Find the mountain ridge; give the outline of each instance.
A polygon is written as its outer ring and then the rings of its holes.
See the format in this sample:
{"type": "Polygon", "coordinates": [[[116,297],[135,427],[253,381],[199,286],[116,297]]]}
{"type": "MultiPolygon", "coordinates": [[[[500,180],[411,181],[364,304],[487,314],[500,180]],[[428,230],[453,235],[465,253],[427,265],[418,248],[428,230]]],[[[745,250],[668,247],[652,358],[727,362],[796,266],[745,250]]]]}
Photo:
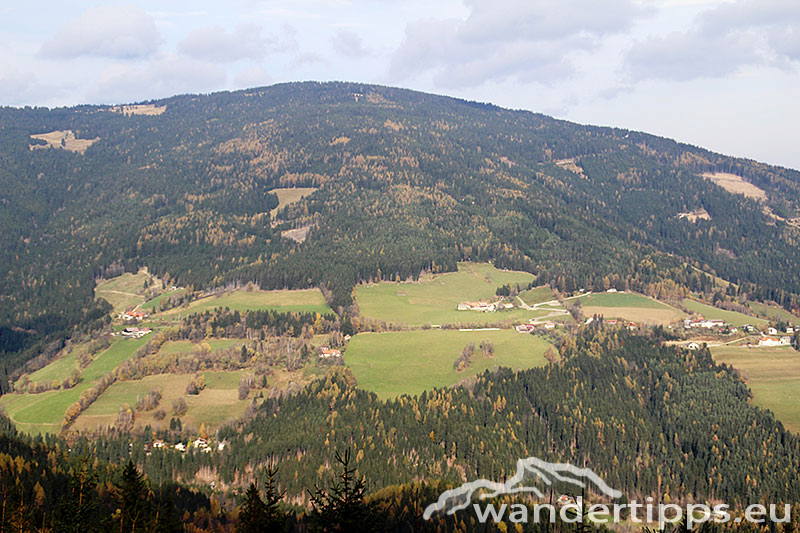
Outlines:
{"type": "Polygon", "coordinates": [[[696,282],[691,266],[722,277],[792,310],[798,305],[800,262],[792,252],[798,241],[797,229],[762,212],[765,207],[786,220],[800,212],[800,172],[727,156],[652,135],[615,128],[585,126],[534,113],[402,89],[365,84],[304,82],[206,95],[183,95],[141,103],[166,110],[144,114],[112,112],[113,106],[0,109],[0,219],[4,228],[0,263],[9,273],[0,287],[6,305],[0,317],[4,351],[12,355],[83,324],[102,319],[107,310],[93,303],[93,280],[109,268],[136,271],[140,265],[181,285],[204,287],[253,281],[266,288],[322,286],[330,291],[333,309],[347,314],[353,285],[367,279],[412,279],[422,271],[452,271],[460,260],[491,260],[501,267],[527,270],[567,291],[598,284],[607,276],[620,276],[637,289],[668,280],[684,287],[696,282]],[[765,204],[735,195],[703,179],[703,172],[727,172],[741,177],[767,193],[765,204]],[[81,154],[61,149],[35,150],[32,135],[71,131],[76,139],[98,139],[81,154]],[[274,189],[294,186],[317,187],[317,192],[278,212],[271,225],[262,216],[275,207],[274,189]],[[311,228],[303,244],[286,240],[280,233],[307,224],[311,228]],[[711,220],[681,220],[678,214],[703,209],[711,220]],[[9,332],[32,329],[38,333],[20,341],[9,332]]]}

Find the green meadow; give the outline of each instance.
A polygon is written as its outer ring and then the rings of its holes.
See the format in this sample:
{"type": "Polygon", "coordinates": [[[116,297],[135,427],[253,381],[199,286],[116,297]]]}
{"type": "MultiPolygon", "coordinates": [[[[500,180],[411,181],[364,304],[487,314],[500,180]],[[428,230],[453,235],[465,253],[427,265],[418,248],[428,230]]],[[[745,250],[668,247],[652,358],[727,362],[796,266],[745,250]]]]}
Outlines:
{"type": "Polygon", "coordinates": [[[780,421],[790,430],[796,433],[800,433],[800,371],[800,353],[790,347],[742,347],[721,346],[710,348],[715,361],[724,362],[738,369],[753,392],[755,403],[763,408],[771,410],[780,421]]]}
{"type": "Polygon", "coordinates": [[[345,360],[356,377],[359,387],[375,392],[382,398],[393,398],[402,394],[415,395],[434,388],[451,386],[468,377],[492,368],[502,366],[517,370],[545,365],[544,353],[549,345],[543,338],[508,330],[463,332],[455,330],[441,330],[436,329],[401,332],[365,333],[354,336],[346,349],[345,360]],[[471,365],[463,372],[456,372],[453,365],[465,346],[471,343],[475,344],[476,349],[471,365]],[[483,357],[478,345],[484,340],[492,341],[495,353],[491,358],[483,357]]]}
{"type": "Polygon", "coordinates": [[[416,282],[384,282],[356,286],[356,299],[362,317],[394,323],[414,325],[475,323],[480,324],[498,324],[508,321],[524,321],[546,315],[546,311],[538,312],[515,309],[490,313],[457,310],[458,303],[469,301],[497,301],[496,291],[498,287],[507,284],[527,285],[535,278],[529,273],[499,270],[490,264],[461,263],[457,272],[431,276],[416,282]]]}
{"type": "Polygon", "coordinates": [[[550,287],[544,284],[543,286],[535,287],[526,291],[521,292],[519,296],[525,303],[531,306],[535,304],[551,301],[555,299],[555,295],[550,287]]]}
{"type": "Polygon", "coordinates": [[[773,321],[783,321],[792,324],[800,324],[800,318],[779,307],[758,302],[749,302],[748,305],[754,312],[773,321]]]}
{"type": "Polygon", "coordinates": [[[594,293],[578,298],[583,306],[602,307],[621,307],[632,308],[655,309],[672,309],[670,306],[639,294],[627,292],[605,293],[594,293]]]}
{"type": "Polygon", "coordinates": [[[159,352],[165,355],[190,353],[199,347],[200,344],[208,344],[212,351],[220,350],[232,347],[239,347],[246,343],[244,339],[208,339],[198,343],[193,343],[187,340],[173,341],[167,341],[160,348],[159,352]]]}
{"type": "Polygon", "coordinates": [[[666,304],[639,294],[627,292],[619,293],[598,293],[586,295],[579,298],[584,316],[601,315],[607,318],[617,318],[639,323],[665,325],[679,320],[686,316],[683,312],[666,304]]]}
{"type": "Polygon", "coordinates": [[[125,273],[120,276],[99,283],[95,288],[95,297],[107,300],[113,307],[115,312],[118,313],[141,304],[146,298],[139,293],[143,288],[145,281],[150,280],[150,275],[143,271],[136,274],[129,273],[125,273]]]}
{"type": "MultiPolygon", "coordinates": [[[[108,349],[96,355],[93,360],[81,373],[81,382],[71,389],[49,391],[37,394],[9,394],[0,396],[0,406],[17,425],[20,430],[33,434],[56,433],[60,430],[60,424],[67,408],[79,398],[81,392],[92,387],[104,376],[133,354],[140,347],[146,343],[148,336],[141,339],[116,339],[108,349]]],[[[31,375],[32,380],[40,381],[55,379],[61,381],[68,376],[77,365],[77,347],[72,354],[65,355],[31,375]]]]}
{"type": "Polygon", "coordinates": [[[183,317],[213,309],[228,308],[234,311],[250,311],[268,309],[284,312],[303,312],[324,314],[332,312],[319,289],[305,289],[303,290],[280,290],[268,291],[254,290],[250,291],[240,290],[218,296],[205,297],[194,301],[188,306],[170,310],[162,314],[165,316],[178,316],[183,317]]]}
{"type": "Polygon", "coordinates": [[[187,404],[187,412],[180,417],[185,427],[197,430],[203,422],[210,432],[222,423],[241,416],[251,399],[238,400],[238,386],[240,377],[246,375],[249,371],[231,371],[229,372],[203,372],[207,386],[197,395],[186,395],[186,389],[193,376],[189,374],[164,374],[148,376],[140,380],[117,382],[107,389],[85,412],[80,415],[73,426],[75,430],[93,430],[97,428],[113,425],[121,406],[127,404],[134,408],[137,400],[157,388],[161,389],[162,397],[158,408],[144,412],[136,412],[136,425],[142,427],[148,425],[155,428],[166,427],[174,416],[171,403],[182,396],[187,404]],[[167,415],[164,420],[157,421],[154,414],[157,409],[163,409],[167,415]]]}
{"type": "Polygon", "coordinates": [[[688,311],[702,315],[705,319],[720,319],[734,326],[740,327],[746,324],[750,324],[754,326],[759,326],[767,324],[766,320],[742,314],[737,312],[725,310],[690,299],[684,299],[684,305],[688,311]]]}
{"type": "Polygon", "coordinates": [[[141,305],[142,309],[150,311],[154,311],[162,302],[168,299],[172,296],[180,295],[186,292],[183,288],[165,292],[141,305]]]}

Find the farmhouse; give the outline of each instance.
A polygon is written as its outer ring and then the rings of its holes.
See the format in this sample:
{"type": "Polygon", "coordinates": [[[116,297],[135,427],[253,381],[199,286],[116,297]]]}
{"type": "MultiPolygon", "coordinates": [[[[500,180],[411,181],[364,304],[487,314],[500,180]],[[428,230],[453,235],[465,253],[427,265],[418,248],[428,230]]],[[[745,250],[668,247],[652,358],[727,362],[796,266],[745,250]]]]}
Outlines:
{"type": "Polygon", "coordinates": [[[489,312],[495,312],[498,306],[494,303],[482,302],[463,302],[458,304],[457,308],[459,311],[468,310],[472,311],[489,312]]]}
{"type": "Polygon", "coordinates": [[[152,331],[148,328],[127,327],[119,333],[123,336],[131,338],[140,338],[150,333],[152,331]]]}
{"type": "Polygon", "coordinates": [[[549,321],[544,323],[544,328],[548,330],[550,330],[556,328],[556,323],[549,321]]]}
{"type": "Polygon", "coordinates": [[[119,315],[120,319],[125,321],[136,320],[141,320],[149,316],[149,314],[143,311],[137,310],[133,310],[131,311],[124,312],[119,315]]]}
{"type": "Polygon", "coordinates": [[[702,328],[711,329],[725,327],[725,322],[720,319],[705,319],[702,317],[695,319],[684,319],[684,329],[702,328]]]}
{"type": "Polygon", "coordinates": [[[787,336],[780,337],[762,336],[759,341],[759,346],[786,346],[791,344],[791,337],[787,336]]]}
{"type": "Polygon", "coordinates": [[[778,333],[777,329],[773,327],[769,327],[767,330],[767,334],[770,335],[777,335],[778,333]]]}
{"type": "Polygon", "coordinates": [[[319,358],[341,357],[342,355],[340,349],[335,349],[326,347],[322,347],[320,351],[319,358]]]}
{"type": "Polygon", "coordinates": [[[700,346],[697,342],[692,342],[688,344],[687,347],[690,350],[697,350],[701,347],[700,346]]]}
{"type": "Polygon", "coordinates": [[[534,331],[535,329],[535,325],[533,324],[521,324],[516,326],[516,331],[520,333],[530,333],[534,331]]]}

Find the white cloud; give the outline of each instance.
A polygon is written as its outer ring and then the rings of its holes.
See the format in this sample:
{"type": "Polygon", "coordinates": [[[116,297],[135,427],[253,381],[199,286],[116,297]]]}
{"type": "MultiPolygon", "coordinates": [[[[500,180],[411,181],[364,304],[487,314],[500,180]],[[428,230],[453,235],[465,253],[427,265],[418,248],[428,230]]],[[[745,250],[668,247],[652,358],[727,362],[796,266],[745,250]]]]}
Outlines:
{"type": "Polygon", "coordinates": [[[740,0],[722,4],[699,15],[691,28],[662,37],[652,37],[634,44],[626,58],[627,67],[633,78],[639,80],[651,78],[684,81],[700,78],[723,77],[739,71],[744,66],[770,66],[793,71],[800,60],[800,3],[795,0],[740,0]]]}
{"type": "Polygon", "coordinates": [[[193,31],[178,44],[178,50],[185,55],[198,59],[223,63],[246,59],[260,60],[266,55],[268,46],[276,43],[268,43],[261,34],[261,30],[258,26],[251,24],[244,24],[239,26],[233,31],[229,33],[219,26],[199,29],[193,31]]]}
{"type": "Polygon", "coordinates": [[[265,69],[261,66],[254,66],[245,69],[238,73],[234,78],[234,83],[237,88],[249,88],[263,86],[267,85],[273,81],[265,69]]]}
{"type": "Polygon", "coordinates": [[[477,86],[489,81],[505,80],[534,81],[546,84],[562,79],[574,72],[570,55],[578,51],[592,50],[599,46],[604,36],[625,31],[630,28],[636,19],[651,12],[632,0],[608,0],[601,2],[590,0],[502,0],[467,0],[470,11],[466,18],[418,20],[407,25],[404,40],[391,61],[390,74],[394,79],[407,79],[430,71],[437,86],[454,87],[477,86]]]}
{"type": "Polygon", "coordinates": [[[364,47],[363,42],[360,36],[354,32],[349,30],[341,29],[331,38],[331,43],[335,51],[346,57],[356,58],[366,56],[370,54],[370,50],[364,47]]]}
{"type": "Polygon", "coordinates": [[[110,103],[130,102],[188,93],[209,92],[223,88],[227,79],[226,71],[218,65],[178,56],[170,55],[143,65],[133,66],[118,63],[110,66],[102,73],[94,86],[88,91],[91,101],[110,103]]]}
{"type": "Polygon", "coordinates": [[[100,6],[87,9],[79,17],[68,22],[49,40],[41,46],[40,56],[50,59],[71,59],[81,56],[91,56],[126,59],[147,57],[155,53],[162,40],[161,36],[152,18],[139,8],[122,6],[100,6]]]}

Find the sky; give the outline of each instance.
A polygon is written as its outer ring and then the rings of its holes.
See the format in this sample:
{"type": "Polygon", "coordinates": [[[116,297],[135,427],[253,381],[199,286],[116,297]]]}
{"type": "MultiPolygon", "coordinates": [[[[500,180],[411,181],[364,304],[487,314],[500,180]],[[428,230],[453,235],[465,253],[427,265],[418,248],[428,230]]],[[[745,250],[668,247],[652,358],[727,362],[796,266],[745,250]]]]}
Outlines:
{"type": "Polygon", "coordinates": [[[800,169],[800,0],[304,0],[282,1],[258,0],[174,0],[114,2],[40,0],[36,2],[3,2],[0,6],[0,105],[52,107],[87,103],[102,104],[129,103],[187,93],[204,93],[307,80],[341,80],[391,85],[533,111],[585,124],[616,126],[662,135],[727,154],[800,169]]]}

